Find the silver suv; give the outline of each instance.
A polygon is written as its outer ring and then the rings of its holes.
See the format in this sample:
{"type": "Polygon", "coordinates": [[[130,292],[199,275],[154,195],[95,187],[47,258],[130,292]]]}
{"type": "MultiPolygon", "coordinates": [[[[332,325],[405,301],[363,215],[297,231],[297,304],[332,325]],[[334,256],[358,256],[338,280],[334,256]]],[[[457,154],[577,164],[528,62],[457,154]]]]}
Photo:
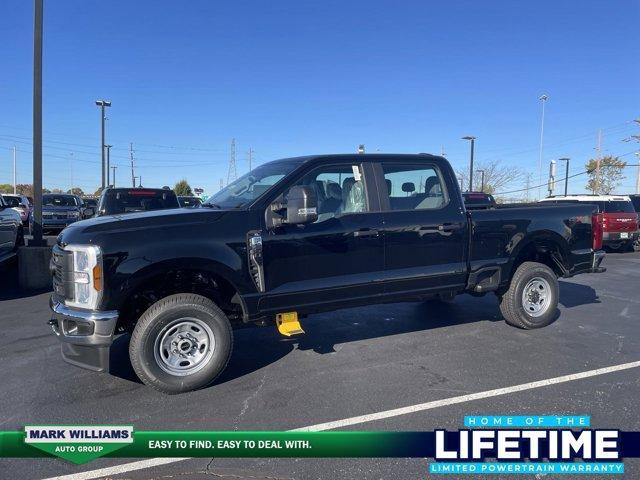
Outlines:
{"type": "Polygon", "coordinates": [[[20,214],[12,208],[4,200],[2,195],[0,195],[0,263],[8,258],[24,243],[23,228],[20,214]]]}

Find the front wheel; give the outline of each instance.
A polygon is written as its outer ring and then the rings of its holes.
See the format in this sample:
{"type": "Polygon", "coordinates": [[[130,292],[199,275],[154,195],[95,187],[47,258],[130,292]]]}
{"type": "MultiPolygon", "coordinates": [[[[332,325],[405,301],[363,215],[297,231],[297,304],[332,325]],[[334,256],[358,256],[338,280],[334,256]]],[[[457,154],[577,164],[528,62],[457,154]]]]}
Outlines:
{"type": "Polygon", "coordinates": [[[500,300],[500,309],[507,323],[514,326],[525,329],[541,328],[548,325],[556,319],[559,294],[559,288],[557,278],[552,269],[543,264],[535,262],[524,262],[516,270],[509,287],[500,300]]]}
{"type": "Polygon", "coordinates": [[[200,295],[183,293],[169,296],[160,300],[151,306],[140,318],[132,334],[129,349],[130,360],[137,375],[146,384],[164,393],[173,394],[199,389],[210,385],[225,368],[230,358],[233,342],[232,328],[225,314],[209,299],[200,295]]]}

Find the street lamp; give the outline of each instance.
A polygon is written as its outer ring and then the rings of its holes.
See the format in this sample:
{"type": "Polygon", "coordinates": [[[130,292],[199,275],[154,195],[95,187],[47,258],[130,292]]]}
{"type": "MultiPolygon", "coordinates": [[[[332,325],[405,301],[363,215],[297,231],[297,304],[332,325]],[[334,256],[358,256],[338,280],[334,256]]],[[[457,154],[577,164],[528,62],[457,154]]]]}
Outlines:
{"type": "Polygon", "coordinates": [[[481,192],[484,192],[485,171],[486,170],[482,170],[480,169],[475,171],[481,173],[481,192]]]}
{"type": "Polygon", "coordinates": [[[476,137],[474,136],[466,136],[461,139],[466,140],[470,141],[470,162],[469,177],[470,175],[469,182],[469,192],[473,191],[473,174],[474,152],[474,144],[476,137]]]}
{"type": "Polygon", "coordinates": [[[538,98],[542,104],[541,125],[540,136],[539,159],[539,173],[538,200],[541,196],[541,189],[540,185],[542,184],[542,170],[543,148],[544,131],[545,109],[545,104],[549,97],[545,93],[538,98]]]}
{"type": "Polygon", "coordinates": [[[110,180],[110,149],[113,145],[105,145],[106,151],[106,171],[107,179],[106,183],[108,188],[111,185],[110,180]]]}
{"type": "Polygon", "coordinates": [[[101,170],[102,174],[101,176],[102,180],[101,181],[102,189],[106,188],[105,187],[105,108],[111,106],[111,101],[103,100],[98,100],[94,103],[101,108],[101,157],[102,161],[101,170]]]}
{"type": "Polygon", "coordinates": [[[564,161],[566,162],[565,173],[565,181],[564,196],[566,197],[568,193],[568,187],[569,167],[570,159],[568,158],[561,158],[557,160],[560,161],[564,161]]]}

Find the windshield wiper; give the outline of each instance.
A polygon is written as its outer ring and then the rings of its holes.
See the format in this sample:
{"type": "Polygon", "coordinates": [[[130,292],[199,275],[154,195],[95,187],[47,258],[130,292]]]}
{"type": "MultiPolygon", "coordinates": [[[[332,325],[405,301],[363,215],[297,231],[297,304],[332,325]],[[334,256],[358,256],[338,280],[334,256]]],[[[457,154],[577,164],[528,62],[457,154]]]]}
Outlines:
{"type": "Polygon", "coordinates": [[[219,205],[214,203],[204,203],[203,202],[202,207],[211,208],[221,209],[223,208],[219,205]]]}

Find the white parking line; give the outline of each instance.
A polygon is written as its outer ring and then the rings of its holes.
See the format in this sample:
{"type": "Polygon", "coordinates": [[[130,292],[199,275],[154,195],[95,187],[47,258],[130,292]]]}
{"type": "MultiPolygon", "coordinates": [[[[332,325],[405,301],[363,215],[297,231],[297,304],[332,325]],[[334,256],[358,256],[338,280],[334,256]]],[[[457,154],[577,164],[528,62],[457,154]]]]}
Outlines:
{"type": "MultiPolygon", "coordinates": [[[[462,403],[519,392],[578,380],[634,368],[640,367],[640,361],[637,361],[608,367],[521,384],[508,387],[453,397],[390,410],[294,429],[289,431],[303,431],[314,432],[330,430],[352,425],[365,423],[451,405],[462,403]]],[[[186,460],[189,458],[154,458],[85,472],[49,478],[44,480],[90,480],[106,476],[110,476],[186,460]]]]}

